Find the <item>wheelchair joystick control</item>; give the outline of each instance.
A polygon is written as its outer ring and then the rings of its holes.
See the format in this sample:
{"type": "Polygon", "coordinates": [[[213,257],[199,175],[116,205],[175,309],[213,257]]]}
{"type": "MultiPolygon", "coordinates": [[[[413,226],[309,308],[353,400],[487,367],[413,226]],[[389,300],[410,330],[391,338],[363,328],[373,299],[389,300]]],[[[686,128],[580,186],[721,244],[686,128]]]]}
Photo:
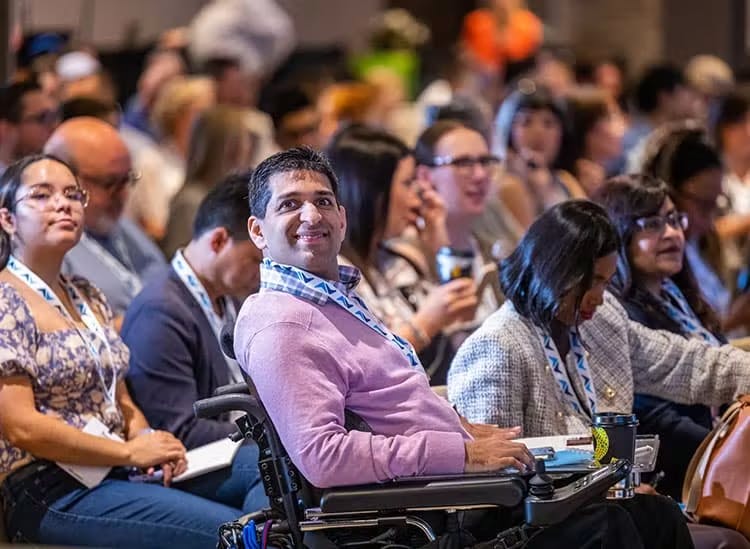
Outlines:
{"type": "Polygon", "coordinates": [[[536,474],[528,481],[529,490],[529,494],[543,500],[553,498],[555,490],[553,482],[550,476],[546,474],[546,467],[543,460],[536,460],[536,474]]]}

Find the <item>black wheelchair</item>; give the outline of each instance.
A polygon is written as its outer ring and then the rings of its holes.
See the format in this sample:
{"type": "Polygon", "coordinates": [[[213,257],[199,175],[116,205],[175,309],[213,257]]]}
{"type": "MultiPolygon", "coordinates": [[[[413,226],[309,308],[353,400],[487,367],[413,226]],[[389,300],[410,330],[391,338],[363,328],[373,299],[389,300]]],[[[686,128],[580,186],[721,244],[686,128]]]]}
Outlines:
{"type": "MultiPolygon", "coordinates": [[[[290,460],[264,407],[249,384],[242,383],[220,388],[213,397],[195,402],[194,411],[198,417],[209,418],[231,411],[244,413],[236,422],[238,430],[232,437],[237,441],[251,439],[259,446],[259,467],[265,491],[269,499],[269,507],[220,527],[218,547],[222,549],[346,547],[351,548],[472,547],[507,549],[523,547],[538,529],[561,522],[576,510],[597,500],[603,500],[609,488],[630,475],[633,466],[625,459],[582,475],[554,478],[546,474],[541,460],[535,473],[526,475],[497,473],[405,478],[375,485],[351,486],[319,490],[305,480],[290,460]],[[521,518],[488,542],[477,543],[468,538],[459,525],[469,514],[495,509],[521,518]]],[[[346,413],[346,429],[369,431],[368,427],[354,414],[346,413]]]]}

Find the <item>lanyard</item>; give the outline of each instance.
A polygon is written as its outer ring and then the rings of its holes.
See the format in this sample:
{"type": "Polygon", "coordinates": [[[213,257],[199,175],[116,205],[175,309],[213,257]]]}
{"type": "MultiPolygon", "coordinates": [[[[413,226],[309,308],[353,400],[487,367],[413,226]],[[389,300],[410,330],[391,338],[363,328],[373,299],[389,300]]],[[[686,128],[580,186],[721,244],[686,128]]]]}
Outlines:
{"type": "Polygon", "coordinates": [[[683,333],[693,338],[701,339],[713,346],[719,346],[720,343],[716,337],[702,325],[700,321],[696,316],[684,295],[673,281],[669,279],[665,279],[662,285],[663,292],[667,295],[668,299],[662,300],[667,314],[671,319],[678,323],[683,333]]]}
{"type": "MultiPolygon", "coordinates": [[[[180,279],[187,288],[200,307],[215,334],[217,341],[221,347],[221,331],[224,321],[214,310],[210,297],[194,272],[183,256],[182,251],[178,250],[170,263],[180,279]]],[[[229,370],[231,382],[236,383],[244,381],[239,364],[235,361],[224,355],[229,370]]],[[[222,298],[222,303],[226,318],[233,318],[237,315],[234,306],[230,299],[222,298]]]]}
{"type": "Polygon", "coordinates": [[[81,330],[75,320],[56,295],[45,282],[19,260],[12,255],[8,261],[7,267],[9,271],[25,283],[48,303],[58,310],[66,319],[70,320],[79,336],[83,340],[94,360],[96,368],[108,405],[107,414],[117,414],[117,408],[115,404],[117,383],[118,379],[116,366],[112,360],[112,356],[108,339],[101,324],[94,314],[86,300],[82,298],[77,289],[63,277],[61,277],[62,286],[68,294],[87,329],[93,334],[93,338],[81,330]],[[102,363],[103,358],[98,347],[95,343],[94,338],[98,338],[103,344],[110,358],[109,362],[112,369],[112,379],[108,386],[105,380],[104,369],[102,363]]]}
{"type": "Polygon", "coordinates": [[[569,338],[571,349],[575,357],[576,371],[586,394],[588,410],[584,410],[568,376],[566,365],[559,354],[552,337],[535,326],[538,335],[552,372],[565,399],[577,413],[592,418],[597,408],[597,397],[594,390],[592,378],[589,368],[585,350],[581,344],[580,337],[575,329],[571,328],[569,332],[569,338]]]}
{"type": "Polygon", "coordinates": [[[264,284],[264,273],[268,274],[268,270],[281,276],[282,280],[287,277],[293,279],[287,284],[274,284],[273,289],[304,297],[310,294],[325,294],[326,298],[342,308],[368,327],[379,334],[400,350],[409,362],[410,366],[424,370],[413,348],[409,342],[394,334],[370,312],[366,304],[353,290],[345,294],[333,284],[309,272],[287,265],[281,265],[265,259],[261,265],[261,286],[270,287],[264,284]],[[308,288],[308,293],[303,289],[308,288]],[[300,284],[304,288],[299,289],[300,284]]]}
{"type": "MultiPolygon", "coordinates": [[[[141,290],[142,286],[140,279],[137,275],[129,269],[132,265],[126,266],[109,252],[98,242],[84,233],[82,235],[80,243],[103,264],[104,264],[111,273],[116,278],[124,285],[129,293],[130,297],[134,297],[141,290]]],[[[127,250],[124,244],[119,239],[115,237],[114,244],[120,254],[124,257],[123,262],[128,258],[127,250]]]]}

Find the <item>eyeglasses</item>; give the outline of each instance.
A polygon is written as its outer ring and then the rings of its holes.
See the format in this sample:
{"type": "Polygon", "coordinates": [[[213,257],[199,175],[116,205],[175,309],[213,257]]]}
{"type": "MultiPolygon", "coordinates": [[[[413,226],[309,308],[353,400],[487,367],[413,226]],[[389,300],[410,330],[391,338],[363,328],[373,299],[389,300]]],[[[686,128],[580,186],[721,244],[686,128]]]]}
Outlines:
{"type": "Polygon", "coordinates": [[[667,225],[675,229],[683,230],[687,230],[689,224],[687,213],[673,211],[664,216],[652,216],[639,218],[634,221],[640,230],[654,234],[662,234],[667,225]]]}
{"type": "Polygon", "coordinates": [[[87,181],[104,190],[111,193],[119,190],[126,186],[130,186],[140,179],[141,174],[131,170],[124,174],[108,176],[96,176],[82,173],[78,173],[79,179],[87,181]]]}
{"type": "Polygon", "coordinates": [[[25,123],[33,123],[46,126],[56,126],[60,120],[60,113],[56,110],[47,110],[44,110],[37,113],[27,115],[21,118],[20,122],[25,123]]]}
{"type": "Polygon", "coordinates": [[[491,155],[483,155],[481,156],[461,156],[455,157],[449,156],[435,157],[432,162],[431,167],[436,167],[451,166],[459,172],[465,174],[470,174],[477,165],[489,171],[493,170],[499,167],[501,161],[497,156],[491,155]]]}
{"type": "Polygon", "coordinates": [[[60,191],[56,190],[52,185],[44,183],[34,185],[30,186],[29,191],[14,202],[14,205],[25,200],[33,202],[43,209],[50,208],[54,203],[54,198],[60,194],[67,200],[74,203],[79,203],[82,207],[86,207],[88,203],[88,195],[87,191],[77,186],[70,186],[60,191]]]}

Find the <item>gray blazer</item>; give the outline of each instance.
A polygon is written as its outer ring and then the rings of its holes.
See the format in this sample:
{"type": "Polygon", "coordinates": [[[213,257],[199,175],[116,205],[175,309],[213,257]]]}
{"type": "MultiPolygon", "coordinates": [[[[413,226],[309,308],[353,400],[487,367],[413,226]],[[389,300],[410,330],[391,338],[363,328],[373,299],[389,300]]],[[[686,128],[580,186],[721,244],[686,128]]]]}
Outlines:
{"type": "MultiPolygon", "coordinates": [[[[634,391],[688,404],[720,405],[750,390],[750,354],[729,346],[711,347],[695,339],[686,339],[668,332],[651,330],[629,319],[624,309],[611,294],[605,294],[605,301],[591,320],[582,324],[580,330],[583,341],[589,350],[588,359],[600,411],[632,412],[634,391]]],[[[469,421],[523,427],[523,436],[543,436],[585,432],[589,429],[589,418],[576,414],[564,399],[550,370],[546,356],[531,322],[517,312],[509,300],[467,339],[456,355],[448,375],[448,397],[469,421]]],[[[583,393],[570,352],[566,360],[570,380],[583,393]]]]}

